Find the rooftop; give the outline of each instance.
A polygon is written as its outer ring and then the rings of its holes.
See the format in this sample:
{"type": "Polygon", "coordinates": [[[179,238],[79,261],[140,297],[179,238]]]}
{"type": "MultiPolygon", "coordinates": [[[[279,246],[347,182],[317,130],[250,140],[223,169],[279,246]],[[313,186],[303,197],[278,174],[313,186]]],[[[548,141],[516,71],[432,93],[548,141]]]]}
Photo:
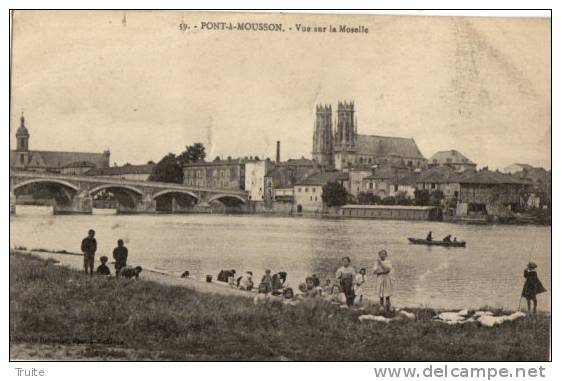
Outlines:
{"type": "Polygon", "coordinates": [[[373,135],[367,135],[357,134],[356,147],[357,153],[361,153],[378,156],[398,156],[406,158],[424,159],[424,157],[420,151],[414,139],[410,138],[392,137],[373,135]]]}
{"type": "Polygon", "coordinates": [[[295,185],[324,185],[330,182],[342,181],[348,179],[348,173],[344,173],[340,171],[329,171],[327,172],[321,172],[313,174],[300,180],[295,183],[295,185]]]}
{"type": "Polygon", "coordinates": [[[475,163],[469,159],[460,152],[456,150],[448,150],[446,151],[440,151],[435,153],[429,160],[429,164],[462,164],[475,165],[475,163]]]}
{"type": "Polygon", "coordinates": [[[156,164],[132,165],[128,165],[118,166],[103,168],[94,168],[86,172],[85,175],[92,176],[114,176],[130,174],[151,174],[153,168],[156,164]]]}

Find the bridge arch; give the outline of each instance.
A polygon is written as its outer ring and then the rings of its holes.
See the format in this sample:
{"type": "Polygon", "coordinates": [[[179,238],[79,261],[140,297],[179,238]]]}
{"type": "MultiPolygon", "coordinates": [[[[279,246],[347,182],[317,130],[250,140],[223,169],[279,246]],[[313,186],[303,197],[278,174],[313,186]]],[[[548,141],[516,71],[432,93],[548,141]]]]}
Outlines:
{"type": "Polygon", "coordinates": [[[196,195],[196,194],[192,192],[187,190],[167,189],[168,190],[163,190],[154,194],[152,199],[155,199],[160,198],[158,197],[168,194],[172,193],[171,194],[175,193],[188,195],[194,198],[199,202],[200,201],[200,197],[196,195]]]}
{"type": "Polygon", "coordinates": [[[246,200],[241,196],[233,194],[219,194],[209,198],[208,203],[215,201],[227,200],[231,200],[234,199],[241,202],[245,204],[246,200]]]}
{"type": "Polygon", "coordinates": [[[15,184],[13,188],[14,191],[19,188],[21,188],[31,184],[38,183],[45,183],[58,184],[64,186],[73,190],[76,192],[79,192],[79,187],[67,181],[63,180],[56,179],[38,178],[39,179],[34,179],[26,180],[22,182],[15,184]]]}

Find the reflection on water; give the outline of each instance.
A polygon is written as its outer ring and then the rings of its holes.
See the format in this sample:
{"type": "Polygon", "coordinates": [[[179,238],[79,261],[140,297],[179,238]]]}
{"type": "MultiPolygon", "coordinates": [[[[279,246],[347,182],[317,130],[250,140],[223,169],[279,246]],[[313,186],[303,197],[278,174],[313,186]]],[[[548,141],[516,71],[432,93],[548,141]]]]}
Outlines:
{"type": "MultiPolygon", "coordinates": [[[[267,267],[275,271],[287,271],[289,283],[294,287],[309,274],[316,273],[322,278],[332,278],[342,256],[349,255],[355,268],[366,267],[368,279],[366,289],[368,293],[376,282],[370,271],[374,266],[378,249],[387,248],[395,270],[396,292],[394,298],[394,305],[409,306],[427,305],[434,307],[456,308],[486,306],[517,308],[523,283],[522,271],[529,258],[538,263],[539,276],[547,289],[551,290],[550,242],[552,228],[535,226],[492,226],[460,225],[429,222],[313,219],[251,216],[195,215],[114,215],[105,211],[96,211],[94,216],[52,216],[48,208],[18,207],[17,215],[11,218],[11,244],[33,248],[62,249],[79,252],[81,240],[90,228],[96,229],[100,254],[110,255],[119,238],[125,239],[131,264],[161,269],[178,275],[187,270],[201,279],[207,274],[217,274],[220,269],[235,269],[239,272],[250,270],[259,278],[267,267]],[[450,234],[468,242],[466,248],[447,248],[410,245],[406,237],[424,237],[431,229],[435,238],[450,234]]],[[[550,309],[550,292],[539,296],[539,309],[550,309]]]]}

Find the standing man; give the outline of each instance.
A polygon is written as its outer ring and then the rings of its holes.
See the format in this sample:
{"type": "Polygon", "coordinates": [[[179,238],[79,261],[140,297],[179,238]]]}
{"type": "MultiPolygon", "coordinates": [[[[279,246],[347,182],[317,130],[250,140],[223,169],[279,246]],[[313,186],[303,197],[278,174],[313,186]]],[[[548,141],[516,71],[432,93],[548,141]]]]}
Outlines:
{"type": "Polygon", "coordinates": [[[95,232],[92,228],[88,232],[88,236],[82,240],[81,249],[84,255],[84,270],[87,275],[89,270],[90,276],[93,276],[94,271],[95,253],[97,249],[97,242],[95,238],[95,232]]]}
{"type": "Polygon", "coordinates": [[[115,266],[116,276],[119,276],[119,273],[122,268],[126,266],[127,259],[128,255],[128,249],[124,246],[124,242],[121,238],[117,242],[117,246],[113,251],[113,257],[115,261],[115,266]]]}

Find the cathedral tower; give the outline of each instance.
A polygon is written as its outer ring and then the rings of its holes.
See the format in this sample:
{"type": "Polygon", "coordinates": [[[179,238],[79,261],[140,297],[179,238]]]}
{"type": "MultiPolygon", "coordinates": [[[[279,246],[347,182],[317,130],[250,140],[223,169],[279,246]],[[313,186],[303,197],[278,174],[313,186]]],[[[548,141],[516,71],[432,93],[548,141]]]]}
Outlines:
{"type": "Polygon", "coordinates": [[[352,101],[349,103],[345,102],[338,102],[337,115],[337,127],[335,135],[334,154],[335,167],[339,170],[355,163],[356,144],[357,134],[355,117],[354,102],[352,101]]]}
{"type": "Polygon", "coordinates": [[[331,105],[316,105],[316,116],[313,140],[313,150],[312,155],[313,159],[317,161],[319,165],[329,167],[333,166],[333,139],[332,116],[332,110],[331,105]]]}

